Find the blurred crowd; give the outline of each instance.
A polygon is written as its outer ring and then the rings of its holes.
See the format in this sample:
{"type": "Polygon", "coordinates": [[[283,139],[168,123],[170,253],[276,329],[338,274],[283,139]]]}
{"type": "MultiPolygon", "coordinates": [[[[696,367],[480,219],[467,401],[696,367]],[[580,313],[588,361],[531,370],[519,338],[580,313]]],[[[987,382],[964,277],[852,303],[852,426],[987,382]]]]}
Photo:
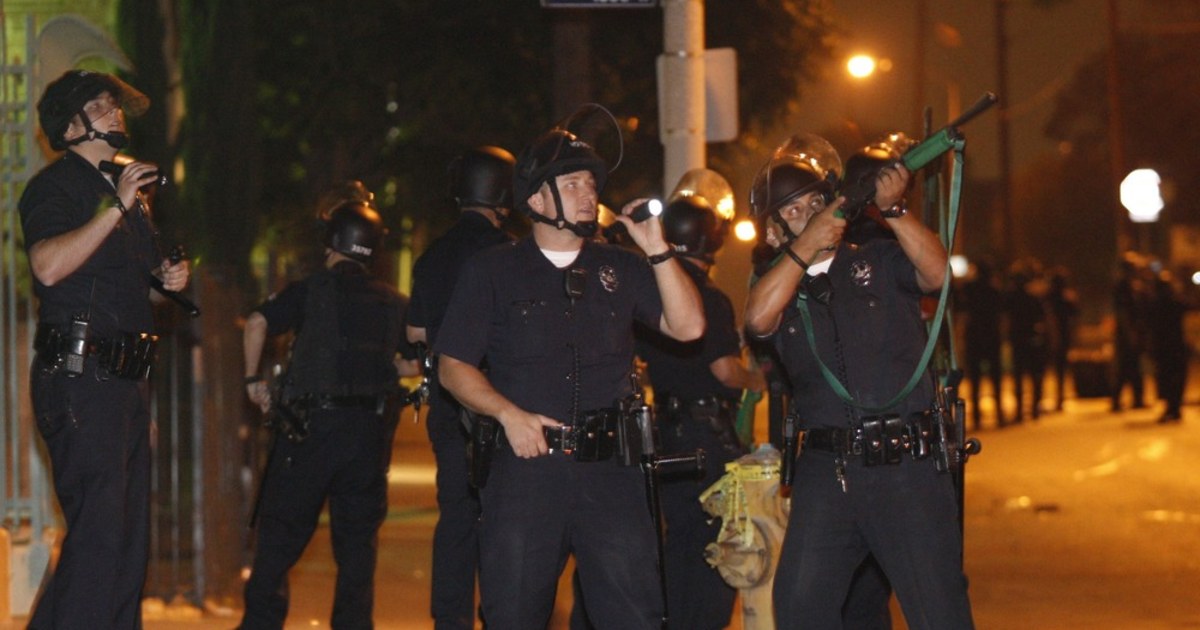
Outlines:
{"type": "Polygon", "coordinates": [[[969,385],[971,422],[976,430],[983,428],[985,415],[990,415],[997,429],[1064,409],[1069,373],[1079,396],[1109,396],[1112,411],[1150,408],[1146,376],[1151,376],[1153,393],[1164,404],[1159,423],[1179,422],[1191,349],[1185,334],[1185,314],[1200,307],[1194,292],[1189,292],[1179,277],[1155,258],[1132,252],[1122,256],[1112,292],[1114,325],[1112,351],[1105,366],[1097,366],[1095,361],[1071,361],[1079,319],[1079,298],[1068,269],[1062,266],[1047,267],[1035,258],[1020,259],[1004,270],[984,261],[977,262],[956,288],[955,298],[965,375],[969,385]],[[1050,377],[1051,396],[1043,396],[1046,379],[1050,377]],[[992,404],[986,407],[980,404],[990,396],[992,404]],[[1012,397],[1004,395],[1008,384],[1012,397]]]}

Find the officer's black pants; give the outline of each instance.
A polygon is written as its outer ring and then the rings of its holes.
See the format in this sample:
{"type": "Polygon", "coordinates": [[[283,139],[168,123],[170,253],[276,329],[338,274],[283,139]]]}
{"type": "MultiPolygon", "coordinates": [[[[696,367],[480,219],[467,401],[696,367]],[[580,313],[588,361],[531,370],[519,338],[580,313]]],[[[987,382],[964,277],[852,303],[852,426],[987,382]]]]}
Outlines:
{"type": "Polygon", "coordinates": [[[245,611],[241,626],[242,630],[274,630],[282,628],[288,610],[287,574],[301,555],[315,531],[323,504],[328,497],[332,548],[338,568],[331,625],[336,630],[371,629],[378,530],[387,513],[386,472],[390,456],[394,425],[380,420],[372,410],[342,410],[311,413],[310,435],[301,445],[278,439],[265,482],[257,525],[256,550],[252,572],[244,590],[245,611]]]}
{"type": "Polygon", "coordinates": [[[487,486],[481,491],[482,515],[480,530],[481,563],[480,586],[483,611],[489,630],[532,630],[545,627],[552,613],[558,579],[569,555],[573,554],[591,622],[601,630],[658,630],[661,624],[662,606],[656,559],[655,534],[648,507],[642,473],[638,467],[619,467],[614,460],[581,464],[559,454],[519,460],[507,447],[497,450],[487,486]]]}
{"type": "Polygon", "coordinates": [[[437,467],[437,496],[439,518],[434,531],[431,589],[431,610],[435,630],[469,630],[474,628],[475,608],[475,586],[479,560],[478,527],[480,509],[478,495],[469,485],[467,473],[466,444],[467,436],[459,421],[458,408],[452,401],[438,397],[435,389],[427,419],[427,430],[433,446],[437,467]]]}
{"type": "Polygon", "coordinates": [[[63,373],[43,375],[36,360],[32,369],[31,392],[37,427],[45,442],[53,470],[54,486],[67,528],[58,563],[43,585],[28,628],[39,630],[141,629],[141,600],[148,556],[149,534],[149,481],[150,473],[148,393],[145,382],[118,379],[98,380],[92,360],[83,374],[73,378],[63,373]]]}
{"type": "Polygon", "coordinates": [[[660,494],[666,528],[665,552],[668,605],[671,627],[699,630],[724,628],[730,624],[736,592],[705,559],[705,549],[709,543],[715,542],[722,523],[705,513],[699,501],[700,494],[724,475],[724,465],[742,455],[739,446],[721,438],[706,421],[697,421],[684,412],[673,417],[666,419],[660,426],[663,453],[671,454],[690,452],[698,448],[703,449],[707,457],[704,477],[698,480],[694,474],[686,477],[676,474],[663,474],[660,494]]]}
{"type": "Polygon", "coordinates": [[[900,464],[864,467],[858,458],[846,461],[848,492],[844,493],[836,479],[833,454],[810,450],[798,458],[789,522],[774,583],[773,600],[777,628],[842,629],[842,605],[856,571],[868,553],[873,554],[894,588],[909,627],[913,630],[968,630],[974,627],[960,560],[962,540],[957,519],[957,506],[951,476],[937,472],[932,458],[917,462],[906,456],[900,464]]]}

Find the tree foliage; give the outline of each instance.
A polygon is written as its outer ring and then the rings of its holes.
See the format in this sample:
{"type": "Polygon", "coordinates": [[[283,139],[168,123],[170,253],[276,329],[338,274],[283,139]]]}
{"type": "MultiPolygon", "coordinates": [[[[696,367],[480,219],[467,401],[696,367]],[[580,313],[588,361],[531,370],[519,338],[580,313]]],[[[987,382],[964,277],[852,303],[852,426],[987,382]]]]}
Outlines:
{"type": "MultiPolygon", "coordinates": [[[[1036,255],[1048,263],[1071,265],[1084,288],[1090,283],[1092,294],[1104,298],[1116,255],[1115,225],[1126,215],[1119,202],[1112,175],[1106,57],[1103,51],[1082,66],[1059,96],[1044,133],[1061,144],[1060,155],[1047,157],[1018,175],[1016,205],[1022,216],[1018,241],[1025,253],[1036,255]]],[[[1118,85],[1125,171],[1145,167],[1155,168],[1163,178],[1166,206],[1159,224],[1151,227],[1131,227],[1165,234],[1173,224],[1200,223],[1200,201],[1170,192],[1191,182],[1200,166],[1200,128],[1193,123],[1194,113],[1200,109],[1200,92],[1183,87],[1192,85],[1191,72],[1200,60],[1200,37],[1194,34],[1132,35],[1126,32],[1119,41],[1118,85]]]]}
{"type": "MultiPolygon", "coordinates": [[[[303,248],[310,246],[313,203],[332,183],[359,178],[375,191],[387,222],[395,229],[403,216],[438,230],[452,220],[439,201],[446,195],[445,166],[454,155],[477,144],[497,144],[517,153],[528,140],[554,123],[553,101],[554,27],[567,14],[588,24],[590,62],[577,71],[588,80],[592,99],[610,108],[625,125],[626,159],[612,180],[614,198],[657,190],[663,155],[658,141],[655,60],[662,49],[662,12],[658,10],[546,10],[533,0],[482,2],[475,0],[358,0],[351,6],[331,1],[265,0],[247,3],[224,0],[184,0],[186,80],[189,85],[186,148],[192,211],[228,203],[253,237],[272,233],[303,248]],[[231,190],[228,176],[236,170],[239,186],[231,190]]],[[[739,50],[740,112],[745,130],[760,127],[793,109],[801,86],[828,52],[826,9],[822,0],[721,0],[707,2],[707,46],[732,46],[739,50]]],[[[245,260],[251,245],[238,228],[229,240],[223,216],[198,219],[196,227],[216,236],[209,244],[213,259],[234,264],[245,260]]],[[[714,154],[736,154],[736,146],[715,150],[714,154]]]]}

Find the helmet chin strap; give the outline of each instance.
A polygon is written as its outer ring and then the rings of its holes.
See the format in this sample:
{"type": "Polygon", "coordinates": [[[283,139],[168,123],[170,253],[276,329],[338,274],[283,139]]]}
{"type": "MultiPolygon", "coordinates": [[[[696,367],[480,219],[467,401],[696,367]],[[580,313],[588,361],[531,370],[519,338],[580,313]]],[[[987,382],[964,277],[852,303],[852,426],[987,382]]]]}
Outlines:
{"type": "Polygon", "coordinates": [[[80,119],[85,127],[86,133],[73,140],[68,142],[68,146],[72,146],[93,139],[99,139],[104,141],[111,147],[118,150],[122,149],[128,146],[129,142],[129,138],[127,134],[123,132],[101,132],[97,130],[92,126],[91,121],[83,110],[80,110],[78,114],[80,119]]]}
{"type": "Polygon", "coordinates": [[[798,235],[793,232],[787,222],[782,215],[782,208],[774,211],[773,213],[774,217],[782,232],[784,245],[789,244],[796,239],[798,235]]]}
{"type": "Polygon", "coordinates": [[[555,202],[556,218],[551,219],[537,212],[531,212],[530,216],[533,221],[555,226],[558,229],[566,229],[582,238],[593,238],[599,229],[598,221],[584,221],[572,223],[567,221],[563,212],[561,196],[555,182],[551,179],[547,182],[555,202]]]}

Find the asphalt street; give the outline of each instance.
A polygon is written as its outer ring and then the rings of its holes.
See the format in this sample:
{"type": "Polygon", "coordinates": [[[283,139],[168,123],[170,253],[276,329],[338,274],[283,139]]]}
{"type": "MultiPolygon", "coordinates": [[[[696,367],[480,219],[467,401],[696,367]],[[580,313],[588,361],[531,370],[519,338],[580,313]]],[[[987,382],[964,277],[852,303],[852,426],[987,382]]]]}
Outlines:
{"type": "MultiPolygon", "coordinates": [[[[1106,399],[1067,400],[1065,410],[1000,430],[988,423],[976,434],[984,448],[967,466],[964,562],[977,624],[980,629],[1137,629],[1200,628],[1200,475],[1196,472],[1200,456],[1200,382],[1194,378],[1182,423],[1166,425],[1156,423],[1161,407],[1113,413],[1106,399]]],[[[377,590],[376,627],[382,630],[432,628],[428,615],[430,543],[436,516],[433,461],[423,426],[406,418],[399,429],[391,474],[390,515],[381,533],[377,590]]],[[[287,629],[327,629],[335,570],[324,524],[292,575],[292,606],[287,629]]],[[[238,603],[211,604],[203,611],[188,605],[147,602],[147,630],[200,630],[235,627],[238,603]]],[[[566,628],[565,613],[569,608],[569,588],[562,588],[552,629],[566,628]]],[[[24,627],[18,618],[4,627],[24,627]]],[[[741,630],[740,618],[729,627],[741,630]]],[[[896,628],[905,627],[897,614],[896,628]]]]}

